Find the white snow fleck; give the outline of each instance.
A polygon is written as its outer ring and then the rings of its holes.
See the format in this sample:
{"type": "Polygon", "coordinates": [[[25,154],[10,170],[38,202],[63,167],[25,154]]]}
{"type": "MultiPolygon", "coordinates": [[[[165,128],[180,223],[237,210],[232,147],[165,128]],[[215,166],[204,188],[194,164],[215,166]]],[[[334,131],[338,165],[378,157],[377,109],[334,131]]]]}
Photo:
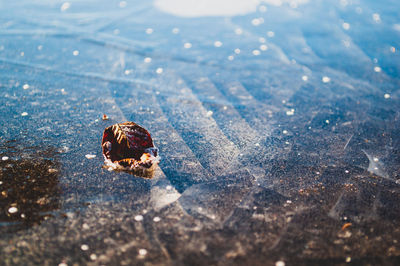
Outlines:
{"type": "Polygon", "coordinates": [[[267,36],[271,38],[275,36],[275,33],[272,31],[268,31],[267,34],[267,36]]]}
{"type": "Polygon", "coordinates": [[[286,115],[290,116],[294,115],[295,109],[292,109],[288,111],[287,110],[286,115]]]}
{"type": "Polygon", "coordinates": [[[63,12],[70,8],[71,4],[69,2],[65,2],[61,5],[60,10],[63,12]]]}
{"type": "Polygon", "coordinates": [[[264,51],[268,50],[268,46],[264,44],[263,44],[261,45],[260,46],[260,50],[264,51]]]}
{"type": "Polygon", "coordinates": [[[214,44],[215,47],[220,47],[224,44],[220,41],[215,41],[214,44]]]}
{"type": "Polygon", "coordinates": [[[322,78],[322,81],[325,83],[329,83],[331,80],[329,77],[325,76],[322,78]]]}
{"type": "Polygon", "coordinates": [[[8,211],[10,214],[14,214],[14,213],[18,212],[18,208],[16,207],[10,207],[8,210],[8,211]]]}
{"type": "Polygon", "coordinates": [[[27,112],[23,112],[22,111],[21,116],[27,116],[29,114],[27,112]]]}
{"type": "Polygon", "coordinates": [[[144,256],[148,254],[146,253],[148,253],[146,249],[139,249],[139,254],[140,256],[144,256]]]}
{"type": "Polygon", "coordinates": [[[24,90],[30,89],[28,88],[30,87],[29,84],[24,84],[23,87],[24,90]]]}
{"type": "Polygon", "coordinates": [[[84,156],[88,159],[92,159],[96,157],[96,155],[92,154],[87,154],[84,156]]]}
{"type": "Polygon", "coordinates": [[[133,218],[137,221],[142,221],[143,220],[143,216],[141,215],[137,215],[133,218]]]}
{"type": "Polygon", "coordinates": [[[5,161],[9,159],[9,157],[7,156],[3,156],[2,159],[2,161],[5,161]]]}
{"type": "Polygon", "coordinates": [[[374,71],[378,73],[381,72],[381,67],[377,66],[375,68],[374,66],[374,71]]]}

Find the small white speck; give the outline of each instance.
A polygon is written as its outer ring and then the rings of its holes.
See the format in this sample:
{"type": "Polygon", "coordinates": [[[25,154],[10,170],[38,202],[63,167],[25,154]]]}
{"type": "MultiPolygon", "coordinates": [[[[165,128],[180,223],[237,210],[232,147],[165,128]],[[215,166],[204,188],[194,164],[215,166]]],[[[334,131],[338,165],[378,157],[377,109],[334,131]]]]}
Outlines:
{"type": "Polygon", "coordinates": [[[378,162],[380,160],[376,157],[374,157],[373,160],[374,162],[378,162]]]}
{"type": "Polygon", "coordinates": [[[87,154],[84,156],[88,159],[92,159],[96,157],[96,155],[92,154],[87,154]]]}
{"type": "Polygon", "coordinates": [[[69,2],[65,2],[61,5],[60,10],[63,12],[70,8],[71,4],[69,2]]]}
{"type": "Polygon", "coordinates": [[[9,159],[9,157],[7,156],[3,156],[2,159],[2,161],[5,161],[9,159]]]}
{"type": "Polygon", "coordinates": [[[166,190],[171,190],[172,188],[172,186],[171,185],[167,185],[166,188],[166,190]]]}
{"type": "Polygon", "coordinates": [[[192,46],[192,44],[188,42],[184,43],[184,48],[186,49],[190,49],[192,46]]]}
{"type": "Polygon", "coordinates": [[[215,48],[216,46],[217,48],[222,46],[224,44],[220,41],[215,41],[214,44],[215,48]]]}
{"type": "Polygon", "coordinates": [[[372,16],[373,20],[377,23],[380,23],[381,21],[380,15],[378,13],[374,13],[372,16]]]}
{"type": "Polygon", "coordinates": [[[121,8],[125,8],[127,6],[127,2],[126,1],[122,1],[119,3],[119,7],[121,8]]]}
{"type": "Polygon", "coordinates": [[[206,114],[207,117],[211,117],[213,114],[213,112],[212,111],[208,111],[206,114]]]}
{"type": "Polygon", "coordinates": [[[163,72],[163,68],[157,68],[156,71],[157,74],[162,74],[163,72]]]}
{"type": "Polygon", "coordinates": [[[142,221],[143,220],[143,216],[141,215],[137,215],[133,218],[137,221],[142,221]]]}
{"type": "Polygon", "coordinates": [[[130,75],[133,71],[133,70],[128,69],[124,71],[125,76],[126,75],[130,75]]]}
{"type": "Polygon", "coordinates": [[[350,172],[347,170],[345,170],[346,175],[348,173],[350,172]]]}
{"type": "Polygon", "coordinates": [[[78,56],[79,55],[79,51],[78,50],[74,50],[73,53],[74,56],[78,56]]]}
{"type": "Polygon", "coordinates": [[[331,80],[329,77],[325,76],[322,78],[322,81],[325,83],[329,83],[331,80]]]}
{"type": "Polygon", "coordinates": [[[266,39],[262,37],[260,37],[259,40],[260,43],[265,43],[266,41],[266,39]]]}
{"type": "Polygon", "coordinates": [[[139,249],[139,252],[138,252],[140,256],[144,256],[148,254],[146,253],[148,253],[146,249],[139,249]]]}
{"type": "Polygon", "coordinates": [[[343,29],[345,30],[349,30],[350,28],[350,24],[345,22],[345,23],[342,24],[343,29]]]}
{"type": "Polygon", "coordinates": [[[260,50],[264,51],[268,50],[268,46],[264,44],[263,44],[261,45],[260,46],[260,50]]]}
{"type": "Polygon", "coordinates": [[[161,218],[156,216],[156,217],[153,218],[154,223],[155,222],[159,222],[161,219],[161,218]]]}
{"type": "Polygon", "coordinates": [[[146,57],[144,60],[145,63],[149,63],[153,60],[149,57],[146,57]]]}
{"type": "Polygon", "coordinates": [[[28,88],[30,87],[29,84],[24,84],[23,87],[24,90],[30,89],[28,88]]]}
{"type": "Polygon", "coordinates": [[[90,255],[90,259],[94,261],[95,260],[97,259],[97,255],[93,253],[93,254],[90,255]]]}
{"type": "Polygon", "coordinates": [[[27,116],[29,114],[27,112],[23,112],[22,111],[21,116],[27,116]]]}
{"type": "Polygon", "coordinates": [[[235,30],[235,34],[240,35],[244,32],[243,31],[241,28],[236,28],[235,30]]]}
{"type": "Polygon", "coordinates": [[[180,32],[179,28],[176,28],[176,27],[172,29],[172,33],[174,34],[178,34],[180,32]]]}
{"type": "Polygon", "coordinates": [[[36,48],[40,51],[43,49],[43,45],[40,45],[36,48]]]}
{"type": "Polygon", "coordinates": [[[81,246],[81,250],[86,251],[89,249],[89,246],[85,244],[82,244],[81,246]]]}
{"type": "Polygon", "coordinates": [[[227,110],[229,108],[227,106],[223,106],[223,110],[227,110]]]}
{"type": "Polygon", "coordinates": [[[282,133],[286,135],[287,133],[288,135],[288,131],[287,130],[283,130],[282,133]]]}
{"type": "Polygon", "coordinates": [[[255,146],[259,147],[261,145],[258,143],[256,143],[255,146]]]}
{"type": "Polygon", "coordinates": [[[351,261],[351,257],[346,257],[346,263],[350,263],[351,261]]]}
{"type": "Polygon", "coordinates": [[[254,18],[251,22],[253,26],[258,26],[263,23],[263,19],[261,18],[254,18]]]}
{"type": "Polygon", "coordinates": [[[228,56],[228,60],[231,61],[235,60],[234,59],[234,57],[235,56],[232,55],[228,56]]]}
{"type": "Polygon", "coordinates": [[[288,116],[290,116],[294,115],[295,109],[292,109],[286,112],[287,117],[288,116]]]}
{"type": "Polygon", "coordinates": [[[24,56],[24,52],[21,52],[20,55],[21,56],[23,57],[24,56]]]}
{"type": "Polygon", "coordinates": [[[304,75],[302,77],[303,82],[304,81],[308,81],[308,76],[304,75]]]}
{"type": "Polygon", "coordinates": [[[275,266],[285,266],[285,262],[281,261],[277,261],[275,264],[275,266]]]}
{"type": "Polygon", "coordinates": [[[26,215],[22,213],[20,216],[22,218],[26,218],[26,215]]]}
{"type": "Polygon", "coordinates": [[[235,54],[240,54],[241,50],[238,48],[237,48],[234,50],[235,54]]]}
{"type": "Polygon", "coordinates": [[[67,266],[69,265],[63,262],[58,265],[59,266],[67,266]]]}
{"type": "Polygon", "coordinates": [[[387,93],[385,95],[384,93],[384,98],[387,99],[391,98],[391,95],[387,93]]]}
{"type": "Polygon", "coordinates": [[[145,30],[146,34],[150,34],[149,35],[153,33],[155,31],[151,28],[148,28],[145,30]]]}
{"type": "Polygon", "coordinates": [[[255,49],[257,50],[253,50],[252,53],[254,56],[257,56],[261,54],[259,50],[255,49]]]}
{"type": "Polygon", "coordinates": [[[381,67],[377,66],[375,68],[374,66],[374,71],[379,73],[380,71],[381,73],[381,67]]]}
{"type": "Polygon", "coordinates": [[[326,120],[325,123],[328,124],[331,122],[328,120],[326,120]]]}
{"type": "Polygon", "coordinates": [[[275,36],[275,33],[272,31],[268,31],[267,34],[267,36],[271,38],[275,36]]]}
{"type": "Polygon", "coordinates": [[[14,214],[14,213],[18,212],[18,209],[15,207],[10,207],[8,210],[8,211],[10,214],[14,214]]]}
{"type": "Polygon", "coordinates": [[[390,50],[393,54],[394,53],[396,52],[396,48],[392,46],[391,45],[390,50]]]}

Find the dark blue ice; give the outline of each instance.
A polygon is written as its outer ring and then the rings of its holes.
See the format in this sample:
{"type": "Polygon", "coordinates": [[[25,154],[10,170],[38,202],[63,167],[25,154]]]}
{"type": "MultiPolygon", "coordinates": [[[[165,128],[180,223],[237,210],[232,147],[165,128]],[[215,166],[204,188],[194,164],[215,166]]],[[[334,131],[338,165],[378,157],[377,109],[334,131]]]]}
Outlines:
{"type": "Polygon", "coordinates": [[[400,3],[394,0],[376,1],[329,0],[261,1],[251,13],[229,16],[181,17],[161,11],[150,1],[88,1],[1,1],[0,7],[0,264],[9,265],[240,265],[296,265],[347,264],[397,265],[400,258],[400,3]],[[103,130],[114,123],[133,121],[143,126],[151,133],[162,159],[151,180],[102,168],[101,139],[103,130]],[[103,113],[111,119],[102,120],[103,113]]]}

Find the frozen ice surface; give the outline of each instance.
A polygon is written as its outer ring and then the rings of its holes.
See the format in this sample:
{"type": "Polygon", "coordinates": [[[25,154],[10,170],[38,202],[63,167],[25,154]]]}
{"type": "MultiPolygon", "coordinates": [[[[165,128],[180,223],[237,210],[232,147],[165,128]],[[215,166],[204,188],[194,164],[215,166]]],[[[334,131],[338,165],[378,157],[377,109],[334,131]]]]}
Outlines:
{"type": "Polygon", "coordinates": [[[397,265],[400,259],[400,47],[398,1],[270,0],[258,1],[194,1],[205,5],[199,7],[177,0],[137,1],[40,1],[1,1],[0,6],[0,220],[0,264],[13,265],[45,264],[52,265],[142,265],[277,265],[354,264],[397,265]],[[149,130],[162,159],[151,180],[104,168],[100,144],[104,127],[123,121],[134,121],[149,130]]]}

